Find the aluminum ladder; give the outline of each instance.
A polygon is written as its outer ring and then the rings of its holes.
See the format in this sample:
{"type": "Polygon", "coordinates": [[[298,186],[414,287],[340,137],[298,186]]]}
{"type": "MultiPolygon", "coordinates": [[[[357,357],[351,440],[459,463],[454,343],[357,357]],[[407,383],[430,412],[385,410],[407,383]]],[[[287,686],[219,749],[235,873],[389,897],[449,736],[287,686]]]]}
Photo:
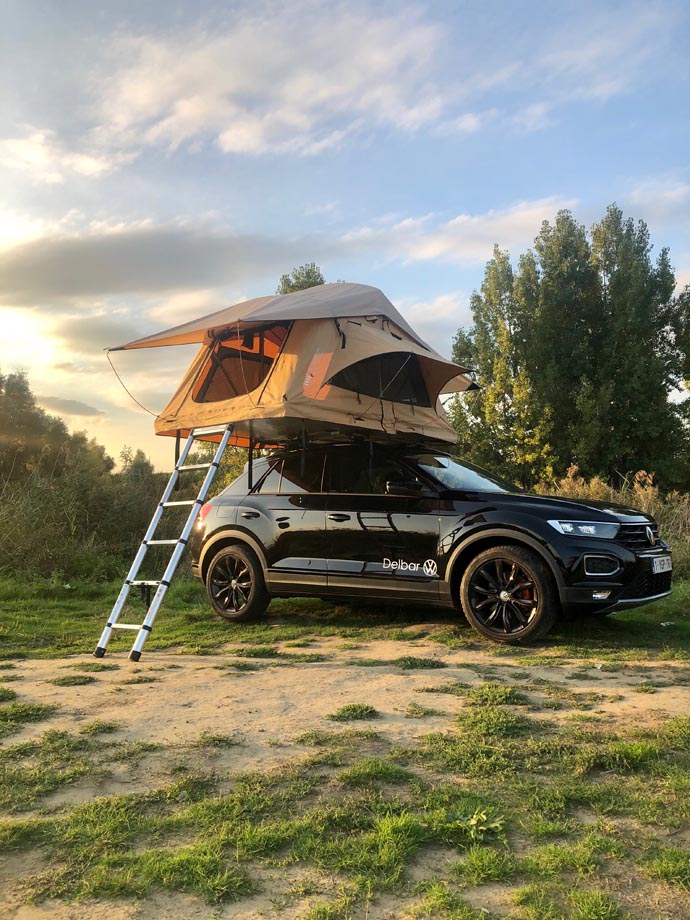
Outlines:
{"type": "Polygon", "coordinates": [[[192,430],[180,454],[163,494],[135,557],[94,653],[96,658],[104,657],[113,630],[117,629],[138,631],[129,656],[132,661],[139,661],[142,650],[187,544],[188,539],[232,433],[233,424],[220,427],[196,428],[192,430]],[[168,545],[175,546],[162,578],[158,580],[136,580],[149,546],[168,545]],[[119,623],[119,619],[132,587],[143,587],[149,592],[152,587],[157,588],[148,608],[142,624],[119,623]],[[178,539],[154,539],[155,532],[167,508],[190,506],[189,514],[178,539]],[[195,500],[171,501],[170,497],[180,478],[182,472],[206,469],[207,473],[195,500]],[[222,435],[212,463],[185,465],[186,459],[195,441],[209,435],[222,435]]]}

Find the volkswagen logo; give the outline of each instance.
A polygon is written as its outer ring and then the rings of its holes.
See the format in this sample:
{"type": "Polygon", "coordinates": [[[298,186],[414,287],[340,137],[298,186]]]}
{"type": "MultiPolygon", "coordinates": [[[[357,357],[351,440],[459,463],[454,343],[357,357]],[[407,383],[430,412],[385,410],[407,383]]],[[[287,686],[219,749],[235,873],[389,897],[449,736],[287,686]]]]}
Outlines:
{"type": "Polygon", "coordinates": [[[646,526],[646,532],[645,530],[648,541],[652,546],[656,545],[656,538],[652,529],[650,526],[646,526]]]}
{"type": "Polygon", "coordinates": [[[437,563],[432,559],[427,559],[423,564],[423,569],[424,573],[428,576],[435,576],[437,573],[437,563]]]}

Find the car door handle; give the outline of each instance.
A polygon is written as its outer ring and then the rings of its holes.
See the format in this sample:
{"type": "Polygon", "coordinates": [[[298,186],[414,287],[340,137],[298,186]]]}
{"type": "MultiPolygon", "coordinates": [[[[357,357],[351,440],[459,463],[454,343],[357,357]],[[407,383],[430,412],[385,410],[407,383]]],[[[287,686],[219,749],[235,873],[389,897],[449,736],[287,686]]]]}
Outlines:
{"type": "Polygon", "coordinates": [[[245,511],[241,512],[241,516],[246,519],[252,519],[257,518],[261,515],[257,512],[253,511],[245,511]]]}
{"type": "Polygon", "coordinates": [[[346,514],[339,514],[336,513],[328,515],[329,519],[336,522],[344,522],[350,520],[350,515],[346,514]]]}

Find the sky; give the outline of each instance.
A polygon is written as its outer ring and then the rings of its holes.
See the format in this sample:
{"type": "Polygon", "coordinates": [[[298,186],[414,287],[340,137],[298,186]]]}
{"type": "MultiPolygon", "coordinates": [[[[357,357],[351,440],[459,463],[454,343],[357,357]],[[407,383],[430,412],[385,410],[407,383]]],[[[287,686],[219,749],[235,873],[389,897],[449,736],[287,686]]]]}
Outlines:
{"type": "MultiPolygon", "coordinates": [[[[690,7],[686,2],[513,2],[432,0],[426,3],[239,0],[233,3],[64,0],[0,0],[3,26],[0,42],[0,372],[26,371],[39,405],[97,439],[116,459],[124,445],[142,448],[160,469],[171,468],[173,444],[153,434],[153,417],[133,403],[111,370],[105,349],[251,297],[274,293],[283,272],[315,260],[328,281],[346,280],[379,286],[427,341],[448,356],[456,329],[471,322],[468,297],[479,287],[495,242],[516,258],[530,246],[541,225],[566,207],[589,228],[615,200],[627,216],[647,221],[656,251],[668,245],[679,287],[690,281],[690,7]]],[[[112,353],[113,364],[136,399],[155,414],[168,402],[195,351],[187,347],[112,353]]]]}

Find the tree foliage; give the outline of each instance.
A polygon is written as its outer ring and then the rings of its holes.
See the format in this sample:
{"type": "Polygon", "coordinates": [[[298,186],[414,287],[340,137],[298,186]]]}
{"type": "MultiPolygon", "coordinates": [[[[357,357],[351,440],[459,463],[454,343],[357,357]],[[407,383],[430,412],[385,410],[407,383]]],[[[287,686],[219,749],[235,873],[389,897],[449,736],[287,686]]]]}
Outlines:
{"type": "Polygon", "coordinates": [[[276,294],[286,294],[324,284],[325,280],[320,268],[313,261],[294,268],[289,274],[282,274],[276,294]]]}
{"type": "Polygon", "coordinates": [[[544,222],[531,250],[521,255],[514,273],[508,254],[496,246],[480,291],[472,296],[473,327],[456,335],[453,359],[474,369],[483,391],[456,400],[451,413],[465,454],[478,462],[503,467],[515,480],[530,485],[553,474],[562,476],[574,462],[588,476],[599,474],[609,478],[640,468],[656,471],[664,483],[674,486],[687,485],[687,428],[682,404],[669,398],[690,372],[690,292],[673,299],[674,277],[666,249],[653,261],[647,225],[628,218],[613,204],[589,235],[568,210],[559,212],[553,224],[544,222]]]}

